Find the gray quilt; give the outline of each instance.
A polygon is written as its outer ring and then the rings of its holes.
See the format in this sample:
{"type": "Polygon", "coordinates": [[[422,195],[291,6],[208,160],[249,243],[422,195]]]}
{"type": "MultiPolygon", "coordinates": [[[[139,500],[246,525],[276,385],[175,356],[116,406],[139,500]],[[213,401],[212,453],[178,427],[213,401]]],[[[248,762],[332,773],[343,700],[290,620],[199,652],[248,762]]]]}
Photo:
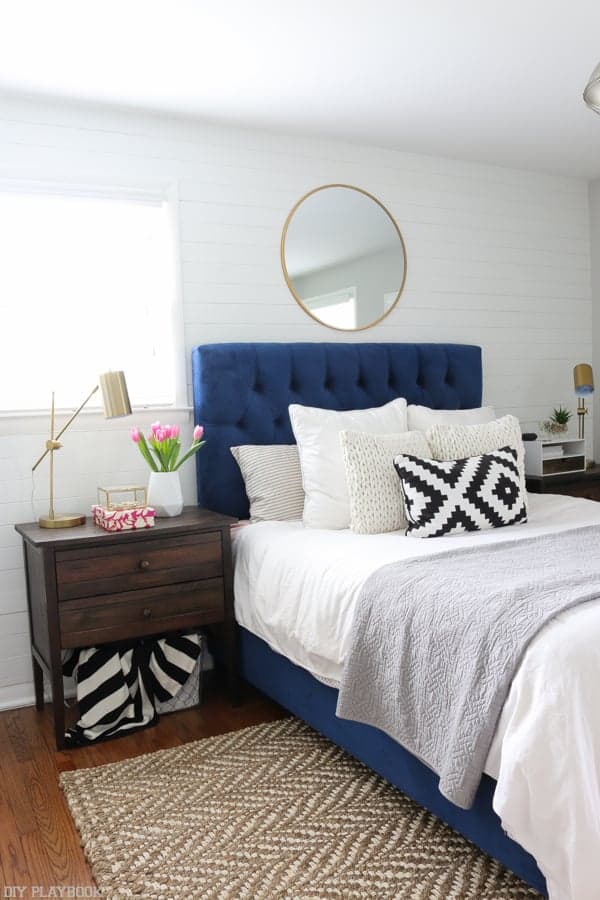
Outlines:
{"type": "Polygon", "coordinates": [[[358,601],[353,625],[350,651],[344,668],[336,715],[372,725],[383,730],[440,775],[440,792],[457,805],[467,809],[473,802],[500,713],[518,664],[529,642],[549,619],[574,605],[600,597],[600,526],[594,525],[553,534],[448,551],[430,557],[394,563],[382,567],[366,581],[358,601]]]}

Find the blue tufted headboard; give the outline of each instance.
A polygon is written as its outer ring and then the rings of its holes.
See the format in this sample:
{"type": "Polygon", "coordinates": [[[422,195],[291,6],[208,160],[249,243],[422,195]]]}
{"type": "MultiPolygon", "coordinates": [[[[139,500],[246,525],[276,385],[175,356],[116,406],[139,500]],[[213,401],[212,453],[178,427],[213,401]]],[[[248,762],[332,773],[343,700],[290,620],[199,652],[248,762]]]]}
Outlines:
{"type": "Polygon", "coordinates": [[[241,444],[294,444],[287,406],[294,403],[338,410],[376,407],[402,395],[410,403],[443,409],[473,408],[481,405],[482,387],[481,349],[477,346],[448,344],[372,343],[223,343],[197,346],[192,350],[192,368],[195,422],[205,426],[206,446],[196,455],[198,502],[203,507],[242,518],[248,517],[248,503],[241,474],[228,448],[241,444]]]}

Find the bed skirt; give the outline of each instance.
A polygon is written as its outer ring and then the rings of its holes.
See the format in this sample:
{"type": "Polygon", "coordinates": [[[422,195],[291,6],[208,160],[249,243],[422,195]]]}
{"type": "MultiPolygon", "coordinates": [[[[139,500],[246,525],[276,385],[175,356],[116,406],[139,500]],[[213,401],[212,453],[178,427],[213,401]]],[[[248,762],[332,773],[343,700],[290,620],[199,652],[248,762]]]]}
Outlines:
{"type": "Polygon", "coordinates": [[[240,627],[240,672],[247,681],[372,769],[501,863],[541,893],[547,897],[546,882],[533,857],[504,833],[499,818],[492,808],[492,799],[496,781],[484,774],[472,807],[467,810],[461,809],[444,798],[438,791],[438,776],[392,739],[376,728],[335,717],[338,691],[323,684],[305,670],[269,648],[267,644],[245,629],[240,627]]]}

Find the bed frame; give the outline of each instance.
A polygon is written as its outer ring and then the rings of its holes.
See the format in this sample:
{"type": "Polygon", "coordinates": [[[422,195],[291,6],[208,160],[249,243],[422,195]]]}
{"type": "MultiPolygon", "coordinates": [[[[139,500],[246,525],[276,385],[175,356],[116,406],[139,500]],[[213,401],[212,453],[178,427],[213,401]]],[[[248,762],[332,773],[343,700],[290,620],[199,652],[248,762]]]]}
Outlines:
{"type": "MultiPolygon", "coordinates": [[[[192,365],[195,421],[205,426],[207,444],[196,457],[199,505],[241,518],[248,517],[248,502],[240,472],[228,448],[241,444],[293,444],[294,440],[287,408],[290,402],[336,410],[377,407],[401,395],[411,402],[441,409],[473,408],[481,405],[482,387],[481,349],[475,346],[450,344],[370,343],[228,343],[197,346],[192,352],[192,365]]],[[[338,744],[547,896],[546,883],[532,856],[505,834],[491,803],[496,782],[484,774],[472,809],[464,810],[451,803],[438,792],[438,776],[392,739],[374,727],[338,718],[335,714],[337,692],[274,651],[263,641],[241,627],[240,632],[240,661],[242,677],[337,744],[338,744]]]]}

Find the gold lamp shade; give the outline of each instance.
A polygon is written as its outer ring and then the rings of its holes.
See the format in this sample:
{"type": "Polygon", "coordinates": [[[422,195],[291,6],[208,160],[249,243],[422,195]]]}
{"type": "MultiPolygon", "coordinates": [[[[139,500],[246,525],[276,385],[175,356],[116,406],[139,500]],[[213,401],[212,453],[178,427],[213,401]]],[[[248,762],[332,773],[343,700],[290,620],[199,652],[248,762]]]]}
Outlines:
{"type": "Polygon", "coordinates": [[[99,386],[101,391],[105,418],[115,418],[130,415],[132,411],[128,393],[127,385],[123,371],[110,371],[99,376],[99,386]]]}
{"type": "Polygon", "coordinates": [[[574,382],[575,392],[579,397],[593,393],[594,389],[593,371],[591,365],[587,364],[579,364],[574,367],[574,382]]]}
{"type": "Polygon", "coordinates": [[[593,371],[591,365],[587,364],[577,364],[574,368],[574,381],[575,393],[578,398],[577,412],[578,420],[578,435],[580,439],[585,439],[585,416],[588,412],[585,403],[584,397],[594,393],[594,388],[593,371]]]}

